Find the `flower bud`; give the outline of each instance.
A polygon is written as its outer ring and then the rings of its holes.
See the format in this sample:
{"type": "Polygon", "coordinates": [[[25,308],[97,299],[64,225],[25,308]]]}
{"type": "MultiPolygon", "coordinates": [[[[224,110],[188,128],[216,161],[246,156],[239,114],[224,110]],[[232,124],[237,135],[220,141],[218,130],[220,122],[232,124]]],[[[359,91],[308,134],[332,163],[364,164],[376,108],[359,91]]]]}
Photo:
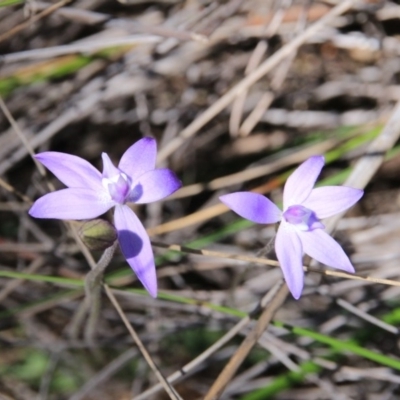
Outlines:
{"type": "Polygon", "coordinates": [[[87,247],[91,250],[104,250],[112,246],[117,238],[116,230],[112,224],[105,220],[99,219],[95,219],[83,223],[78,230],[78,233],[81,239],[87,247]]]}

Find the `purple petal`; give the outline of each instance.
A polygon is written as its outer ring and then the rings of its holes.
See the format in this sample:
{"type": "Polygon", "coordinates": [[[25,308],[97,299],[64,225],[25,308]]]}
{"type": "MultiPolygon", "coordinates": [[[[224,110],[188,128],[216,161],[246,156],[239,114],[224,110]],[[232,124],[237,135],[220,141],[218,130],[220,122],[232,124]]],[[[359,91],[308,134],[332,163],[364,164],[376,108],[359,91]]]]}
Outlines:
{"type": "Polygon", "coordinates": [[[145,229],[133,211],[127,205],[117,205],[115,209],[114,218],[115,226],[117,230],[119,243],[123,254],[128,263],[134,271],[143,285],[153,298],[157,297],[157,279],[153,253],[148,235],[145,229]]]}
{"type": "Polygon", "coordinates": [[[89,188],[94,190],[98,190],[102,187],[101,182],[101,176],[100,172],[84,159],[73,155],[59,152],[45,152],[35,155],[35,158],[47,168],[62,182],[68,187],[77,188],[89,188]]]}
{"type": "Polygon", "coordinates": [[[121,171],[113,165],[113,164],[108,154],[103,152],[102,154],[103,166],[103,177],[109,179],[114,177],[120,175],[121,171]]]}
{"type": "Polygon", "coordinates": [[[354,268],[349,259],[341,247],[331,236],[321,229],[316,229],[316,230],[304,232],[299,232],[299,236],[302,243],[304,252],[318,261],[328,266],[342,270],[350,273],[354,273],[354,268]]]}
{"type": "Polygon", "coordinates": [[[73,220],[91,219],[103,214],[111,208],[114,204],[104,190],[100,191],[95,191],[91,189],[75,188],[69,188],[47,194],[38,199],[33,205],[29,211],[30,215],[37,218],[47,218],[73,220]]]}
{"type": "Polygon", "coordinates": [[[157,152],[157,142],[152,138],[146,137],[141,139],[132,145],[122,156],[118,168],[130,177],[134,181],[139,178],[142,174],[151,170],[155,169],[157,152]]]}
{"type": "Polygon", "coordinates": [[[282,212],[274,203],[261,194],[249,192],[238,192],[230,194],[224,195],[219,198],[224,204],[242,217],[256,223],[265,224],[269,224],[277,222],[281,219],[282,212]]]}
{"type": "Polygon", "coordinates": [[[312,190],[310,196],[303,202],[303,206],[313,211],[319,219],[327,218],[343,211],[354,205],[363,195],[363,190],[342,186],[327,186],[312,190]]]}
{"type": "Polygon", "coordinates": [[[301,295],[304,283],[304,275],[302,261],[303,250],[301,242],[295,229],[289,224],[286,221],[282,220],[276,236],[275,245],[275,251],[283,273],[286,282],[290,291],[295,299],[299,299],[301,295]]]}
{"type": "Polygon", "coordinates": [[[301,205],[307,198],[310,194],[324,164],[324,156],[313,156],[301,164],[288,178],[285,185],[283,195],[283,200],[284,210],[293,205],[301,205]]]}
{"type": "Polygon", "coordinates": [[[147,172],[140,176],[138,180],[132,184],[132,190],[127,200],[129,202],[134,202],[140,204],[148,203],[160,200],[170,195],[181,187],[181,182],[171,170],[167,169],[156,169],[147,172]]]}

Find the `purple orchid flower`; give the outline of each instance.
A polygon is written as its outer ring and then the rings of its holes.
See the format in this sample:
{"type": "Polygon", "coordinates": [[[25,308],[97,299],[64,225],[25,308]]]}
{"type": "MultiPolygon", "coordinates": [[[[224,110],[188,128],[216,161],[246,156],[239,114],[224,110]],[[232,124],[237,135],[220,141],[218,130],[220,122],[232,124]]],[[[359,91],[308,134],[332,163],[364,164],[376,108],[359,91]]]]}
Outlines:
{"type": "Polygon", "coordinates": [[[239,192],[221,196],[220,200],[239,215],[256,223],[269,224],[281,221],[276,237],[275,246],[276,255],[279,261],[288,287],[295,299],[300,297],[304,283],[304,274],[302,264],[303,253],[307,254],[321,263],[354,274],[354,269],[349,259],[339,244],[328,234],[324,230],[324,226],[319,220],[341,212],[355,204],[363,196],[363,190],[342,186],[329,186],[313,189],[316,180],[324,164],[324,156],[313,156],[304,162],[291,174],[285,185],[283,195],[283,212],[273,203],[261,194],[249,192],[239,192]]]}
{"type": "Polygon", "coordinates": [[[92,219],[101,215],[115,206],[114,221],[121,250],[128,263],[151,296],[157,297],[157,281],[153,254],[149,238],[144,227],[136,215],[126,204],[130,202],[140,204],[153,202],[162,199],[171,194],[181,187],[181,183],[174,173],[168,169],[155,169],[157,148],[155,139],[150,138],[143,138],[131,146],[123,155],[117,168],[113,164],[106,153],[102,153],[103,165],[103,172],[101,173],[85,160],[76,156],[58,152],[46,152],[38,154],[34,157],[51,171],[60,180],[69,188],[47,194],[37,200],[29,211],[30,215],[37,218],[48,218],[72,220],[92,219]]]}

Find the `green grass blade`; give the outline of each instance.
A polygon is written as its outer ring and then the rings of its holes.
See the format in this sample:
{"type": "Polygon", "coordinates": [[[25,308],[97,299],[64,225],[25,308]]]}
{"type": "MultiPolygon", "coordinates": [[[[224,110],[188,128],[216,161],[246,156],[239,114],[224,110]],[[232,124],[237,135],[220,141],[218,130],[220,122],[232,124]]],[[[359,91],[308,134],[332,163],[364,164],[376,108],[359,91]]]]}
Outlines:
{"type": "Polygon", "coordinates": [[[84,286],[84,281],[80,279],[75,279],[58,277],[45,275],[33,274],[29,274],[17,272],[7,271],[0,271],[0,277],[10,278],[15,279],[22,279],[32,281],[38,281],[43,282],[54,283],[59,285],[78,286],[84,286]]]}
{"type": "Polygon", "coordinates": [[[20,4],[25,2],[25,0],[0,0],[0,7],[12,6],[13,5],[20,4]]]}
{"type": "Polygon", "coordinates": [[[362,357],[388,367],[398,370],[400,370],[400,360],[395,359],[365,348],[353,342],[349,341],[339,340],[326,335],[315,332],[311,330],[299,327],[295,327],[281,323],[275,321],[275,325],[283,327],[289,330],[295,335],[311,338],[318,342],[329,346],[333,349],[340,353],[348,352],[362,357]]]}
{"type": "Polygon", "coordinates": [[[241,400],[265,400],[269,399],[273,396],[283,391],[288,389],[297,383],[301,383],[308,374],[319,372],[322,368],[317,365],[311,361],[307,361],[299,365],[299,371],[291,371],[281,375],[273,380],[269,385],[263,388],[254,391],[241,397],[241,400]]]}

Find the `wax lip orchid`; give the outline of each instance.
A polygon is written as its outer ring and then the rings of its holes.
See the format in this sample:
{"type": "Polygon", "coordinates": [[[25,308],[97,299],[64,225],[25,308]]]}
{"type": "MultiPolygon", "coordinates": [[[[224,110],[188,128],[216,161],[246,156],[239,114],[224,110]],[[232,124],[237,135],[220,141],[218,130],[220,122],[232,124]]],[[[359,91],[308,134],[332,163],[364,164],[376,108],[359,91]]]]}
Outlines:
{"type": "Polygon", "coordinates": [[[316,180],[324,164],[324,156],[313,156],[304,162],[291,174],[285,185],[283,195],[283,212],[272,202],[260,194],[249,192],[238,192],[221,196],[220,200],[239,215],[256,223],[269,224],[281,221],[275,240],[275,251],[288,287],[295,299],[300,297],[304,283],[304,274],[302,264],[303,253],[307,254],[318,261],[331,267],[353,273],[354,269],[349,259],[341,247],[329,234],[324,231],[324,226],[319,220],[335,215],[347,209],[356,203],[363,195],[363,190],[342,186],[328,186],[313,189],[316,180]]]}
{"type": "Polygon", "coordinates": [[[157,281],[153,254],[149,238],[144,227],[136,215],[126,204],[130,202],[140,204],[153,202],[164,198],[171,194],[181,187],[181,183],[174,173],[168,169],[155,169],[157,148],[155,139],[150,138],[143,138],[131,146],[123,155],[117,167],[115,167],[106,153],[102,153],[103,167],[102,174],[88,162],[76,156],[58,152],[46,152],[38,154],[34,157],[51,171],[67,188],[47,194],[37,200],[29,211],[30,215],[37,218],[48,218],[72,220],[92,219],[98,217],[114,206],[114,222],[121,250],[128,263],[151,296],[157,297],[157,281]]]}

